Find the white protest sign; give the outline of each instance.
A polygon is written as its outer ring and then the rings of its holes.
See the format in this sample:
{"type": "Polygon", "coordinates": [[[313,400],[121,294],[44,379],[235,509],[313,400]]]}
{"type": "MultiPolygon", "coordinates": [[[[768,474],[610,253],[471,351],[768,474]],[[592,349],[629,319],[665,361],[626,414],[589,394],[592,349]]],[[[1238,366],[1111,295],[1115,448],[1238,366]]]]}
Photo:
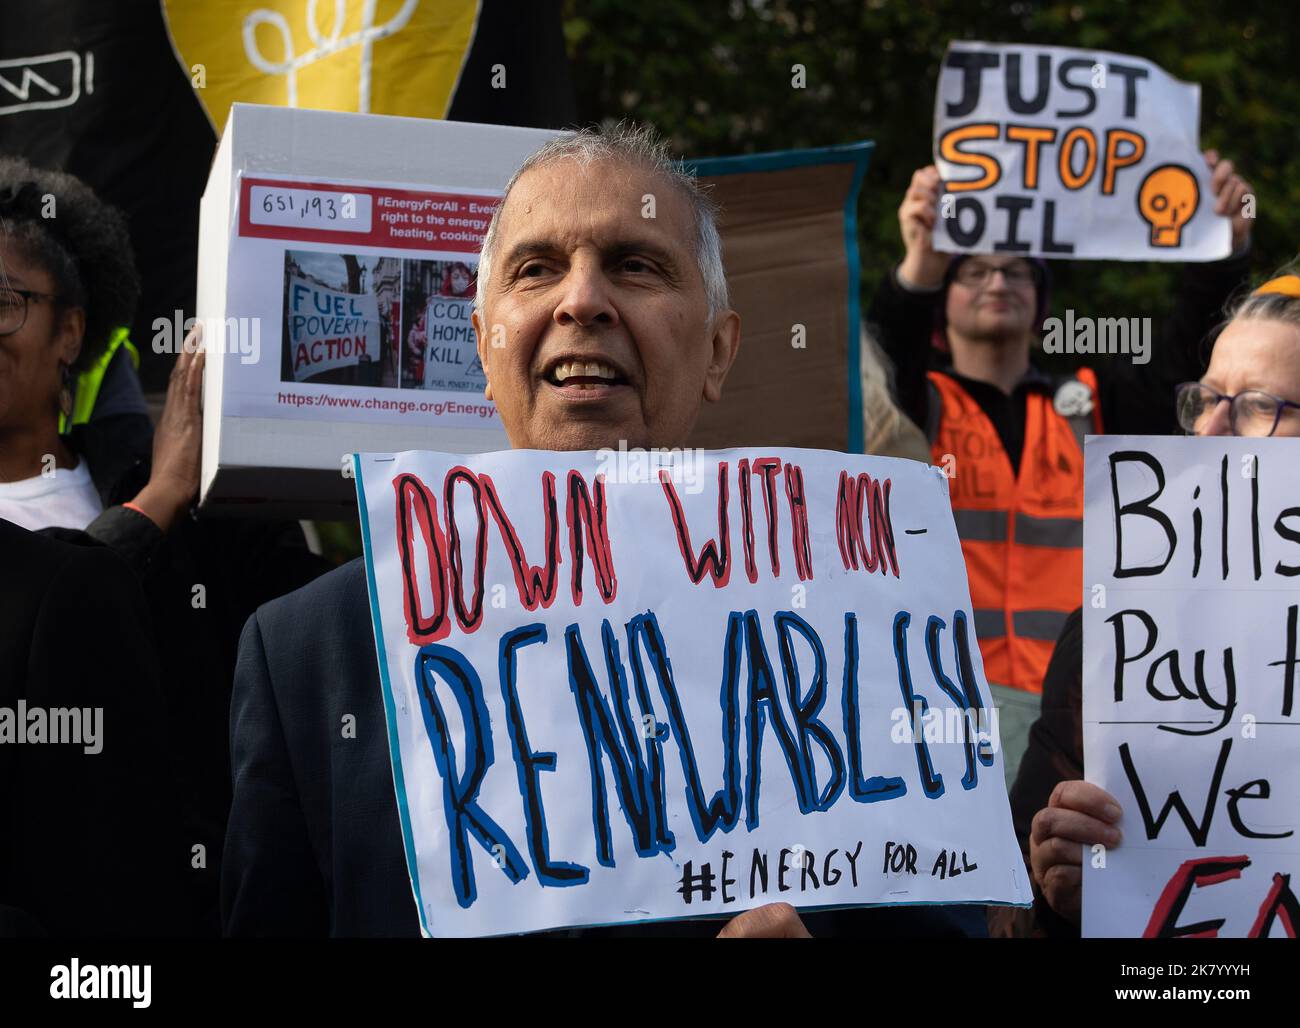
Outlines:
{"type": "Polygon", "coordinates": [[[505,452],[470,457],[422,452],[356,457],[356,478],[399,813],[423,932],[433,936],[495,935],[570,926],[711,916],[722,919],[775,900],[806,907],[923,903],[1027,903],[1032,896],[1012,825],[958,538],[942,472],[916,462],[807,450],[505,452]]]}
{"type": "Polygon", "coordinates": [[[1084,852],[1083,931],[1088,936],[1295,936],[1300,925],[1295,876],[1300,873],[1300,699],[1296,695],[1300,557],[1300,441],[1287,439],[1140,437],[1089,437],[1085,449],[1084,745],[1086,777],[1117,797],[1123,810],[1119,847],[1084,852]]]}
{"type": "Polygon", "coordinates": [[[1199,85],[1177,81],[1149,60],[1106,52],[1030,45],[953,42],[944,57],[935,101],[934,158],[945,186],[933,239],[937,250],[976,253],[1000,252],[1050,258],[1188,261],[1214,261],[1230,255],[1230,219],[1215,214],[1210,175],[1199,148],[1199,85]]]}
{"type": "Polygon", "coordinates": [[[324,371],[354,365],[364,359],[379,360],[379,316],[376,298],[372,293],[352,294],[289,274],[286,284],[286,322],[293,375],[298,382],[324,371]]]}

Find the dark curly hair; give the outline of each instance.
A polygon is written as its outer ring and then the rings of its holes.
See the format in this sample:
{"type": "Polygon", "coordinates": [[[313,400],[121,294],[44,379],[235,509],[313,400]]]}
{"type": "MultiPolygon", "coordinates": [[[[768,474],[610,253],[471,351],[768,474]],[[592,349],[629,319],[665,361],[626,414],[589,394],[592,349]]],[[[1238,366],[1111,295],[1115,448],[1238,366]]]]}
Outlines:
{"type": "Polygon", "coordinates": [[[61,306],[83,308],[86,322],[82,348],[73,370],[83,370],[103,353],[115,328],[130,325],[140,294],[140,280],[136,270],[126,218],[119,210],[101,201],[85,183],[67,173],[35,168],[20,158],[0,156],[0,240],[17,248],[24,259],[44,269],[53,278],[61,306]]]}

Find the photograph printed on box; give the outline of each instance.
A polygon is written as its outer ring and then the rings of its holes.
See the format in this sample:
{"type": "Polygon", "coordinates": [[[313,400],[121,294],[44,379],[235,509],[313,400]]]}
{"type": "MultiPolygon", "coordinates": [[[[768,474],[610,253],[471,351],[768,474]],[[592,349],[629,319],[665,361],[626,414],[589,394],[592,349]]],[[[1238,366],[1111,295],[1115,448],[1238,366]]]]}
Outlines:
{"type": "Polygon", "coordinates": [[[477,354],[476,340],[471,322],[476,283],[476,260],[447,261],[408,259],[403,261],[402,330],[402,387],[460,392],[482,393],[486,384],[486,378],[477,354]]]}
{"type": "Polygon", "coordinates": [[[401,324],[401,258],[394,257],[288,250],[285,254],[281,380],[287,382],[397,388],[399,371],[397,335],[393,327],[401,324]]]}

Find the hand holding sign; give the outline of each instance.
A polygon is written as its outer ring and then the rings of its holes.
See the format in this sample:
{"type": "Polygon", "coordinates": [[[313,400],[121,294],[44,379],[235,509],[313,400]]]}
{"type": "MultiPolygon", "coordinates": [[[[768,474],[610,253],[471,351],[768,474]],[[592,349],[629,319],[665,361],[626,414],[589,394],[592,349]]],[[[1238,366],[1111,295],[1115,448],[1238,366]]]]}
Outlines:
{"type": "Polygon", "coordinates": [[[935,221],[938,216],[942,182],[937,168],[932,164],[916,171],[898,213],[902,238],[906,249],[906,255],[897,272],[906,286],[919,289],[937,288],[941,285],[951,259],[949,254],[937,252],[934,248],[935,221]]]}
{"type": "Polygon", "coordinates": [[[1053,791],[1046,808],[1039,811],[1033,819],[1030,838],[1030,860],[1033,876],[1049,905],[1060,915],[1077,922],[1080,916],[1082,875],[1081,847],[1103,846],[1111,849],[1121,842],[1121,834],[1115,826],[1122,811],[1114,797],[1096,785],[1082,780],[1067,780],[1059,783],[1053,791]]]}
{"type": "Polygon", "coordinates": [[[149,481],[133,499],[131,504],[150,518],[164,534],[185,511],[198,493],[203,423],[201,401],[204,361],[201,322],[186,337],[169,379],[166,401],[154,438],[152,469],[149,481]]]}
{"type": "Polygon", "coordinates": [[[784,903],[774,903],[761,906],[734,917],[719,933],[718,938],[812,938],[794,907],[784,903]]]}
{"type": "Polygon", "coordinates": [[[1235,167],[1232,161],[1220,158],[1216,150],[1206,150],[1204,155],[1211,172],[1211,183],[1214,195],[1214,214],[1230,217],[1232,228],[1232,249],[1234,253],[1241,251],[1249,242],[1254,218],[1253,193],[1251,185],[1235,172],[1235,167]]]}

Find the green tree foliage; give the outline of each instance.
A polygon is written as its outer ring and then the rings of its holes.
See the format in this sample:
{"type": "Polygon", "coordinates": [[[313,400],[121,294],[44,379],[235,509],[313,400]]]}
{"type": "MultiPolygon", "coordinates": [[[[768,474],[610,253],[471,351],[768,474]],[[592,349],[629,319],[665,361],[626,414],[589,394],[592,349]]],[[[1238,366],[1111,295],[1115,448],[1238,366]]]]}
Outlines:
{"type": "MultiPolygon", "coordinates": [[[[1258,280],[1300,253],[1300,77],[1295,74],[1300,9],[1289,3],[1247,3],[1224,0],[1093,0],[1078,3],[945,0],[565,0],[565,29],[581,120],[591,122],[627,117],[655,125],[683,155],[698,157],[827,145],[869,138],[878,144],[860,205],[864,288],[868,291],[902,254],[895,211],[914,168],[930,163],[935,83],[946,44],[954,38],[1089,47],[1141,56],[1202,87],[1202,147],[1219,149],[1254,186],[1257,202],[1253,270],[1258,280]],[[795,64],[806,68],[806,88],[791,87],[795,64]]],[[[1159,264],[1054,262],[1054,306],[1105,316],[1163,315],[1176,295],[1178,268],[1159,264]]]]}

